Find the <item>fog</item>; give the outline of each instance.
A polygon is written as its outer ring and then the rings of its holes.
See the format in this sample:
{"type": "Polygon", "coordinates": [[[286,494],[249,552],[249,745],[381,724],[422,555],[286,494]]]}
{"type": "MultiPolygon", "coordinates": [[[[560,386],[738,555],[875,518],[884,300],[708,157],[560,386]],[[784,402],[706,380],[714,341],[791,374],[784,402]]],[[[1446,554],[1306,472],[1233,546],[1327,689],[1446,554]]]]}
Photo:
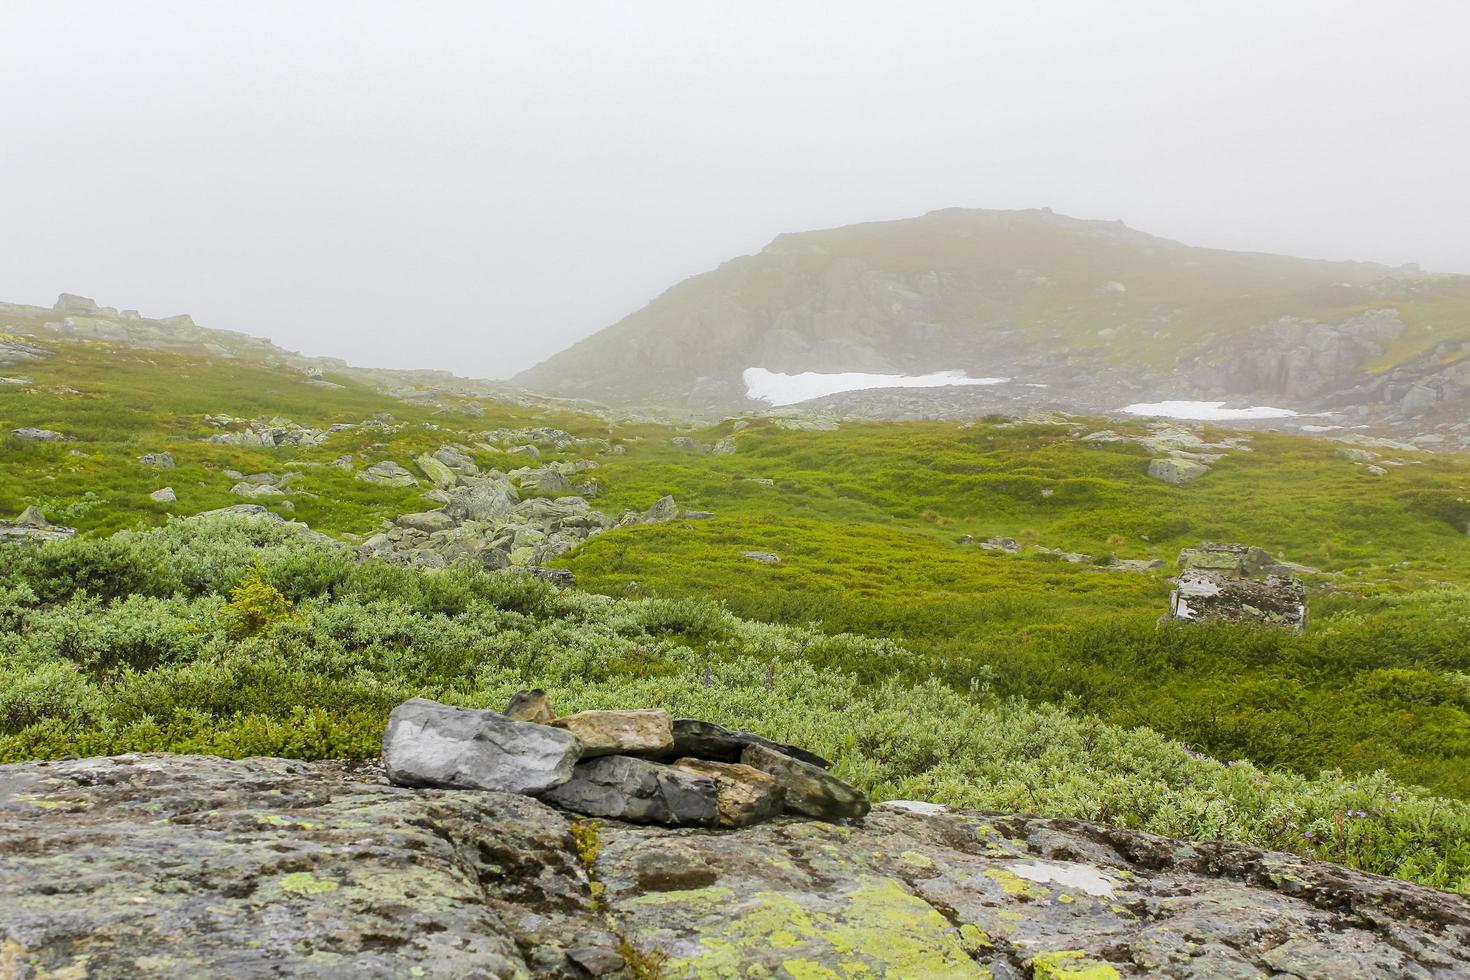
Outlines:
{"type": "Polygon", "coordinates": [[[1461,0],[1279,0],[1206,4],[1167,2],[617,3],[89,3],[5,0],[0,18],[0,300],[46,304],[64,289],[155,316],[189,311],[201,324],[269,336],[284,346],[373,366],[432,367],[504,378],[637,308],[680,279],[761,247],[779,232],[919,214],[940,207],[1040,208],[1111,220],[1195,244],[1470,271],[1470,5],[1461,0]]]}

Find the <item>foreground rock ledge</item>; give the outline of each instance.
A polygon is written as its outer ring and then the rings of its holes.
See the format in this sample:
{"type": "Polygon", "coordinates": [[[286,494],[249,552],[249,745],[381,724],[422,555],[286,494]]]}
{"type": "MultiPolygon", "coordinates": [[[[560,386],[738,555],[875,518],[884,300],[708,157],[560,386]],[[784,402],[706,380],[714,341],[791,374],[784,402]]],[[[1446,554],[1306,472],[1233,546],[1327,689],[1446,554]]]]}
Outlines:
{"type": "Polygon", "coordinates": [[[1470,974],[1470,902],[1442,892],[1237,844],[1189,844],[1082,822],[939,811],[929,806],[878,805],[860,824],[838,826],[788,817],[743,830],[667,829],[602,822],[594,870],[607,908],[597,907],[565,814],[525,796],[483,791],[409,789],[388,785],[375,766],[334,762],[141,755],[0,767],[0,974],[9,977],[546,977],[629,976],[618,949],[623,942],[663,962],[666,977],[1255,977],[1455,977],[1470,974]]]}

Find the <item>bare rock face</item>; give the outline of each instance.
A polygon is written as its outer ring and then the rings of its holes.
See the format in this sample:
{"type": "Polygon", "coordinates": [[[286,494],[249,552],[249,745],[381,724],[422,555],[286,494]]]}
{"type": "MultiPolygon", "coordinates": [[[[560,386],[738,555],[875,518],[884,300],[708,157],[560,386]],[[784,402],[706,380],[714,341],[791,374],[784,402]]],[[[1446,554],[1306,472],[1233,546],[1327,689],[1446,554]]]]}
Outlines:
{"type": "Polygon", "coordinates": [[[589,757],[622,753],[647,754],[658,754],[672,749],[674,742],[671,718],[666,711],[659,709],[640,709],[619,711],[593,710],[555,719],[552,724],[573,734],[583,744],[583,755],[589,757]]]}
{"type": "Polygon", "coordinates": [[[1228,843],[1193,844],[1085,822],[953,811],[929,804],[881,804],[859,823],[837,825],[785,818],[740,830],[644,827],[608,819],[597,828],[597,854],[590,868],[579,856],[567,816],[531,798],[481,790],[407,789],[387,784],[375,768],[350,763],[137,755],[0,767],[0,975],[35,980],[43,976],[156,977],[625,977],[622,951],[661,965],[662,976],[859,976],[901,978],[1209,977],[1452,978],[1470,975],[1470,907],[1463,897],[1289,855],[1228,843]]]}
{"type": "Polygon", "coordinates": [[[495,711],[453,707],[417,697],[398,706],[390,716],[383,742],[383,760],[389,779],[398,785],[486,789],[512,793],[538,794],[568,781],[583,750],[575,736],[548,726],[513,720],[495,711]]]}

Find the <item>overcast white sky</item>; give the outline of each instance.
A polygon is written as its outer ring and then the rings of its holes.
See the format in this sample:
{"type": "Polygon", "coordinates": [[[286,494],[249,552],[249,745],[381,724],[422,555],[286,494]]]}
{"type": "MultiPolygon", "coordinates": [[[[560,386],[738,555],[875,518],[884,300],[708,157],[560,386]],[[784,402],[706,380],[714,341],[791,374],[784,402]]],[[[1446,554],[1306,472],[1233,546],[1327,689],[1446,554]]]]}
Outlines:
{"type": "Polygon", "coordinates": [[[1111,220],[1194,244],[1470,270],[1470,0],[1071,0],[1067,2],[522,2],[95,2],[0,0],[0,299],[49,304],[62,289],[156,316],[189,311],[202,324],[266,335],[286,346],[368,365],[447,368],[462,374],[501,378],[620,318],[683,277],[760,248],[778,232],[913,215],[943,207],[1038,207],[1111,220]]]}

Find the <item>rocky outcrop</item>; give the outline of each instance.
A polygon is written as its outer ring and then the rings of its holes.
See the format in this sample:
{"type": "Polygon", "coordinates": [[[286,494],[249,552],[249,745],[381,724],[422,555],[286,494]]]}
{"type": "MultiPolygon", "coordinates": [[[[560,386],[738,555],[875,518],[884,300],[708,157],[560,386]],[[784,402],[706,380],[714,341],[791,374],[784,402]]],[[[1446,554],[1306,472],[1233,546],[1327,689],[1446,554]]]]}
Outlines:
{"type": "Polygon", "coordinates": [[[1182,551],[1178,560],[1180,574],[1170,598],[1168,619],[1191,621],[1255,622],[1301,630],[1307,623],[1306,587],[1293,575],[1297,567],[1276,561],[1263,549],[1240,544],[1205,543],[1196,548],[1182,551]]]}
{"type": "Polygon", "coordinates": [[[326,440],[329,432],[299,425],[291,420],[280,417],[265,419],[243,419],[222,415],[206,416],[205,422],[213,427],[239,430],[222,432],[208,437],[209,442],[239,446],[271,448],[281,446],[317,446],[326,440]]]}
{"type": "Polygon", "coordinates": [[[594,828],[529,797],[477,790],[408,789],[387,784],[375,767],[351,763],[150,755],[0,766],[0,969],[22,980],[71,975],[102,978],[399,976],[568,978],[650,976],[1093,977],[1461,977],[1470,971],[1470,908],[1461,897],[1297,857],[1229,843],[1192,844],[1085,822],[953,811],[927,804],[886,803],[846,827],[786,817],[744,829],[642,827],[607,818],[594,828]]]}
{"type": "Polygon", "coordinates": [[[29,506],[14,520],[0,520],[0,543],[13,542],[39,543],[70,538],[75,536],[76,528],[56,526],[49,523],[40,509],[34,506],[29,506]]]}

